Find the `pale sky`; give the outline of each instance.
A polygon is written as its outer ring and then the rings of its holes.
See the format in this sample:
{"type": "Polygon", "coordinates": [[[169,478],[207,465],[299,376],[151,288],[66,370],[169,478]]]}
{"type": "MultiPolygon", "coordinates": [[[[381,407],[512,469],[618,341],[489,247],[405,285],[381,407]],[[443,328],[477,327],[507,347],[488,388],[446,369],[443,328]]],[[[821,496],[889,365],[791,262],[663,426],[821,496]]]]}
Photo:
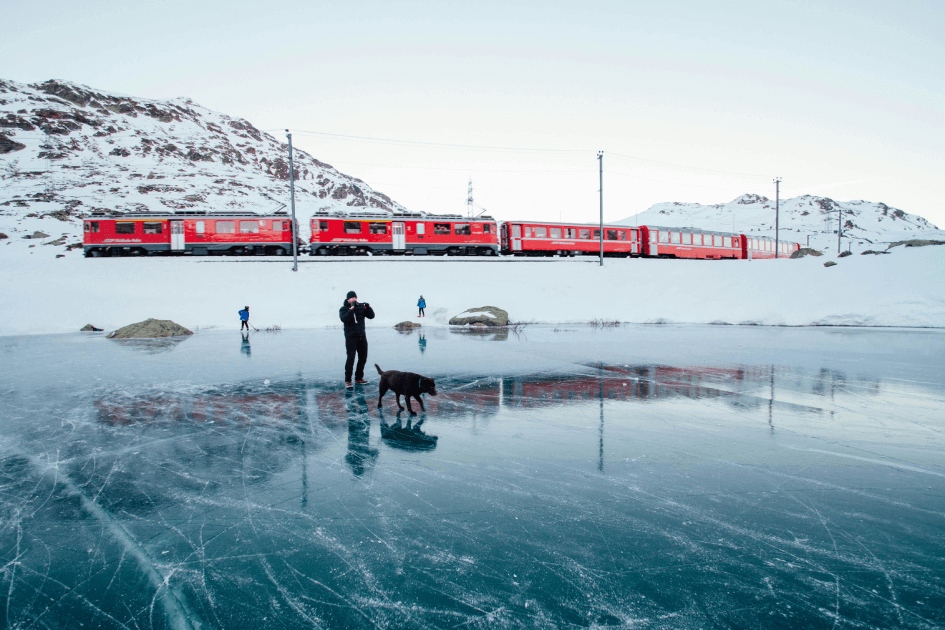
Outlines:
{"type": "Polygon", "coordinates": [[[146,98],[188,97],[209,108],[246,119],[265,131],[292,128],[296,145],[413,209],[441,213],[465,213],[467,179],[472,178],[477,203],[498,218],[596,220],[598,208],[597,150],[604,150],[604,219],[617,221],[663,201],[720,203],[750,191],[774,198],[773,176],[782,176],[782,198],[806,194],[883,202],[923,216],[945,229],[945,206],[940,189],[945,163],[945,1],[697,2],[245,2],[26,2],[10,0],[4,5],[0,58],[0,78],[29,83],[55,78],[146,98]],[[393,144],[340,136],[397,140],[393,144]]]}

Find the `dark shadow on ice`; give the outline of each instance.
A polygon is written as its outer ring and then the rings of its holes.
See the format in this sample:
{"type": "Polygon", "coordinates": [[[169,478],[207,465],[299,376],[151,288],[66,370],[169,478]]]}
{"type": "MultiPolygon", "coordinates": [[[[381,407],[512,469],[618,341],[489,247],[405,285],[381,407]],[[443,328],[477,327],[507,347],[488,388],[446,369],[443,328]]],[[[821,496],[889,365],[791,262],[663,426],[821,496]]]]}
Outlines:
{"type": "Polygon", "coordinates": [[[432,450],[437,446],[438,437],[424,433],[420,428],[426,418],[426,413],[422,414],[416,424],[412,424],[412,419],[408,418],[406,426],[402,425],[402,412],[397,412],[397,419],[395,425],[387,425],[382,410],[379,410],[381,419],[380,426],[381,436],[391,447],[410,450],[432,450]]]}
{"type": "Polygon", "coordinates": [[[370,417],[368,413],[368,406],[363,393],[355,393],[349,390],[345,394],[345,403],[348,421],[348,451],[345,456],[345,461],[356,477],[361,477],[367,469],[373,465],[379,453],[378,449],[370,447],[370,417]]]}

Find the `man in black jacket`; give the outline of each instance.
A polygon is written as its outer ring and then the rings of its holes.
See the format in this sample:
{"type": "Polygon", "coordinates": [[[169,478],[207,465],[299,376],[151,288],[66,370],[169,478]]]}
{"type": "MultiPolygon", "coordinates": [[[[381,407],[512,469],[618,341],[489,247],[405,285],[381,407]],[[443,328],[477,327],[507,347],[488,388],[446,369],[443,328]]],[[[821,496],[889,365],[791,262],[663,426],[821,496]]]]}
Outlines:
{"type": "Polygon", "coordinates": [[[366,384],[367,382],[364,378],[364,367],[367,359],[368,347],[365,332],[364,319],[374,319],[375,314],[369,303],[359,303],[355,291],[349,291],[345,301],[339,311],[339,316],[344,325],[344,330],[346,341],[347,358],[345,366],[345,388],[353,388],[351,380],[356,352],[358,356],[357,366],[354,374],[355,382],[359,384],[366,384]]]}

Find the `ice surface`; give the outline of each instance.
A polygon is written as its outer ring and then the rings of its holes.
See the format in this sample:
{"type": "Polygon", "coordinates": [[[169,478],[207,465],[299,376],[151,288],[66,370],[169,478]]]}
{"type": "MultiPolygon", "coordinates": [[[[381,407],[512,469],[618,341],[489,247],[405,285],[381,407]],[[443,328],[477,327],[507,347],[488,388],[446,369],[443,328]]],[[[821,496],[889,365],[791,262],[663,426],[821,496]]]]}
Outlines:
{"type": "Polygon", "coordinates": [[[408,416],[377,411],[375,382],[351,393],[342,389],[343,339],[339,330],[256,333],[202,332],[181,341],[108,341],[100,334],[0,338],[0,618],[10,628],[939,627],[945,624],[945,335],[937,331],[645,326],[592,330],[527,327],[523,334],[455,334],[434,328],[422,335],[370,330],[370,363],[435,377],[440,396],[426,398],[427,413],[412,419],[411,435],[438,436],[435,444],[408,436],[408,416]],[[399,436],[381,437],[381,426],[399,427],[399,436]]]}

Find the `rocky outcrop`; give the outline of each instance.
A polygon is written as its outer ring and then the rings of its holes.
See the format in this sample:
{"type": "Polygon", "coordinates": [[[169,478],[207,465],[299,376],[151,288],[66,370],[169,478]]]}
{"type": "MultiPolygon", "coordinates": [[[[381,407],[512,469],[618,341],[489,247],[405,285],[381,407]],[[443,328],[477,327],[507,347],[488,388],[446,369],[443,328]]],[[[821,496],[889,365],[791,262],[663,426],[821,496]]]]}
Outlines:
{"type": "Polygon", "coordinates": [[[103,329],[95,327],[91,324],[87,324],[87,325],[80,329],[80,332],[98,332],[103,330],[103,329]]]}
{"type": "Polygon", "coordinates": [[[800,248],[792,253],[790,256],[791,259],[795,259],[802,258],[806,256],[823,256],[822,252],[812,248],[800,248]]]}
{"type": "Polygon", "coordinates": [[[170,320],[161,320],[150,318],[144,321],[129,325],[112,332],[106,336],[110,339],[155,338],[174,337],[190,335],[194,333],[170,320]]]}
{"type": "Polygon", "coordinates": [[[453,317],[449,321],[450,325],[464,326],[466,325],[477,326],[502,327],[508,325],[508,312],[497,307],[489,306],[480,307],[469,309],[458,315],[453,317]]]}
{"type": "Polygon", "coordinates": [[[828,261],[824,263],[824,267],[830,267],[835,266],[838,264],[834,261],[828,261]]]}

